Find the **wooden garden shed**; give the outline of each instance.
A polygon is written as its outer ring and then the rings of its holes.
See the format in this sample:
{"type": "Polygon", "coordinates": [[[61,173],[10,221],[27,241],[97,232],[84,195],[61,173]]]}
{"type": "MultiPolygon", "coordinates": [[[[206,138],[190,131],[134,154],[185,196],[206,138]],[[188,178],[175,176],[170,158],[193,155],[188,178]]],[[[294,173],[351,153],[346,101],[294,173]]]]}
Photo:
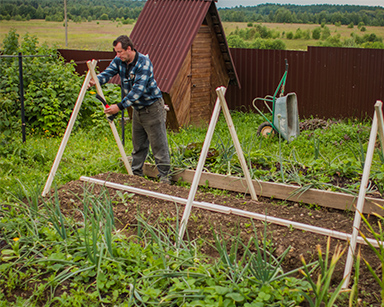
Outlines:
{"type": "Polygon", "coordinates": [[[238,78],[214,0],[147,0],[145,5],[130,35],[138,51],[149,56],[154,66],[155,77],[162,92],[166,103],[170,107],[167,123],[169,128],[176,129],[183,126],[194,125],[200,126],[205,125],[209,122],[217,96],[215,91],[217,87],[232,84],[240,86],[238,78]]]}

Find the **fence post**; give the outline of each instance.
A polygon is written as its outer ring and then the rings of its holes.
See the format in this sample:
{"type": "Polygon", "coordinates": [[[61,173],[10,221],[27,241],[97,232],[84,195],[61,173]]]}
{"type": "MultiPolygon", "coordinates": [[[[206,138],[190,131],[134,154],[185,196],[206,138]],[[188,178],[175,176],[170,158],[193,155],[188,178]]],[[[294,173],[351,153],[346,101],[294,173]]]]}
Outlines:
{"type": "Polygon", "coordinates": [[[21,109],[22,129],[22,139],[24,144],[26,140],[25,129],[25,124],[26,126],[25,119],[24,101],[24,97],[23,78],[22,59],[22,54],[20,51],[18,55],[19,63],[19,77],[20,97],[21,109]]]}

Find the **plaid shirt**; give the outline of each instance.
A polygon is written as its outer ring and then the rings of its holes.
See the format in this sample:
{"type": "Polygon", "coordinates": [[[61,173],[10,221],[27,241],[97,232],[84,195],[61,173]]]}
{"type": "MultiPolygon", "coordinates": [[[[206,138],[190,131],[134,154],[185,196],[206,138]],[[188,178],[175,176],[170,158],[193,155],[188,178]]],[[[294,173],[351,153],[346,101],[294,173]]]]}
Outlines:
{"type": "Polygon", "coordinates": [[[117,74],[119,74],[121,81],[121,85],[125,96],[118,105],[120,109],[126,108],[132,105],[136,110],[150,105],[158,99],[162,97],[162,93],[158,87],[153,74],[153,66],[148,56],[146,56],[136,51],[136,56],[134,61],[129,65],[116,56],[102,73],[98,74],[98,79],[101,85],[107,83],[111,78],[117,74]]]}

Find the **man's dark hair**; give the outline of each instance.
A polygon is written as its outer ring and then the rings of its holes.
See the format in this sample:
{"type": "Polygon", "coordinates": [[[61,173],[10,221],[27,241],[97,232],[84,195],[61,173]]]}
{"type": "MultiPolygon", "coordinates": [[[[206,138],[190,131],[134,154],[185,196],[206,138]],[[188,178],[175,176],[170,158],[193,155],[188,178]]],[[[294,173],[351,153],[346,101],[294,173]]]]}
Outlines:
{"type": "Polygon", "coordinates": [[[131,39],[126,35],[121,35],[113,41],[113,46],[116,47],[116,45],[120,42],[124,50],[127,50],[128,46],[132,49],[130,50],[134,50],[134,45],[131,39]]]}

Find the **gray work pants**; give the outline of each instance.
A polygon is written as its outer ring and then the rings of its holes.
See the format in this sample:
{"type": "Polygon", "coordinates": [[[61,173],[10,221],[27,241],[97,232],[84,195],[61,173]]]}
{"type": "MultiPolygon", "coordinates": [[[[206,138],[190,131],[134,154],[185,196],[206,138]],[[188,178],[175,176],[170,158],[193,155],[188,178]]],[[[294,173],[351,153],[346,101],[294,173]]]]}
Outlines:
{"type": "Polygon", "coordinates": [[[162,97],[149,106],[136,111],[133,107],[132,132],[133,151],[132,154],[132,170],[135,175],[143,176],[143,172],[142,168],[149,152],[149,145],[151,145],[152,152],[154,156],[156,165],[158,169],[160,178],[169,175],[170,165],[170,158],[168,144],[166,127],[165,123],[166,119],[166,111],[164,108],[164,101],[162,97]]]}

